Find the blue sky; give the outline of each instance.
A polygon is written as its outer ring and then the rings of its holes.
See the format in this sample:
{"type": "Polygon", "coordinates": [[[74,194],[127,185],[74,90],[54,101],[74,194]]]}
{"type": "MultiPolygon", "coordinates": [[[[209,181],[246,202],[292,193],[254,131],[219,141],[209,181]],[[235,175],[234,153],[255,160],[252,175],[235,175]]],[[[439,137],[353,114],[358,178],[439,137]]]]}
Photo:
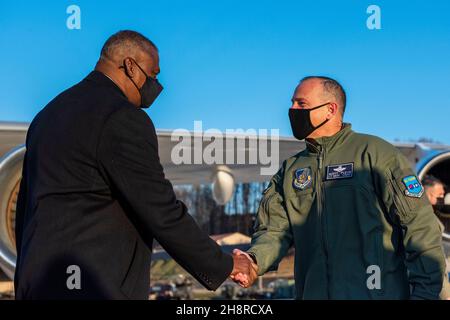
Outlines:
{"type": "Polygon", "coordinates": [[[221,1],[45,1],[3,1],[0,12],[0,30],[2,71],[0,75],[0,121],[30,121],[39,110],[58,93],[81,80],[95,65],[102,45],[109,35],[121,29],[132,29],[143,33],[155,42],[160,49],[161,69],[160,82],[166,87],[161,96],[148,111],[158,129],[192,128],[194,120],[203,120],[203,129],[214,128],[279,128],[282,135],[292,135],[287,114],[293,89],[302,77],[314,74],[334,77],[342,83],[348,94],[346,121],[351,122],[355,130],[380,136],[391,141],[395,139],[405,140],[426,137],[450,144],[450,1],[399,0],[285,1],[244,0],[221,1]],[[81,8],[81,30],[69,30],[66,26],[66,8],[73,3],[81,8]],[[381,30],[370,30],[366,27],[367,7],[376,3],[381,9],[381,30]]]}

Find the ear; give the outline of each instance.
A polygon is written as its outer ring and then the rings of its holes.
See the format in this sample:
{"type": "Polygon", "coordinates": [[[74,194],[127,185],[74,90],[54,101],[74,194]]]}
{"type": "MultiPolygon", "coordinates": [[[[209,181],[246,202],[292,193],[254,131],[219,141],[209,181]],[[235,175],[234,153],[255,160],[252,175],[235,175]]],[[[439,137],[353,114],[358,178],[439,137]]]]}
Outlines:
{"type": "Polygon", "coordinates": [[[135,74],[135,66],[133,60],[130,58],[126,58],[123,60],[124,70],[125,68],[125,73],[132,79],[135,74]]]}
{"type": "Polygon", "coordinates": [[[330,119],[338,113],[339,109],[338,105],[335,103],[330,103],[328,106],[328,112],[327,119],[330,119]]]}

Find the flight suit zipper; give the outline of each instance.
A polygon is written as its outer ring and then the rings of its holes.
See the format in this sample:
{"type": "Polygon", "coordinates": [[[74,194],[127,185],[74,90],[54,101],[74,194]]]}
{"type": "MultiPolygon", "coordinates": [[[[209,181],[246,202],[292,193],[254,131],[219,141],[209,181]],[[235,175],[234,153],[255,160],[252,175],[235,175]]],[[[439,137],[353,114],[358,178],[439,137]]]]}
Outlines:
{"type": "Polygon", "coordinates": [[[316,174],[316,202],[317,214],[319,222],[320,234],[320,239],[323,255],[324,253],[326,267],[327,291],[327,295],[329,299],[331,297],[330,292],[330,287],[329,285],[330,281],[328,259],[328,248],[326,234],[326,226],[323,217],[324,193],[322,179],[322,175],[323,165],[325,153],[322,145],[318,147],[311,143],[307,142],[317,153],[317,165],[318,163],[316,174]]]}
{"type": "Polygon", "coordinates": [[[326,235],[326,227],[325,222],[323,218],[323,213],[324,193],[322,181],[322,171],[323,167],[324,155],[323,148],[321,148],[318,153],[317,159],[318,163],[317,178],[316,176],[317,184],[317,208],[319,220],[321,231],[321,239],[323,251],[327,260],[328,258],[328,251],[326,235]]]}
{"type": "Polygon", "coordinates": [[[329,299],[331,297],[330,290],[330,279],[328,259],[329,258],[328,251],[327,237],[326,222],[323,216],[323,208],[325,201],[325,193],[323,188],[322,173],[323,165],[325,153],[321,146],[317,156],[318,166],[316,181],[317,181],[317,209],[319,221],[319,226],[321,230],[321,239],[322,249],[325,259],[326,268],[327,290],[327,295],[329,299]]]}

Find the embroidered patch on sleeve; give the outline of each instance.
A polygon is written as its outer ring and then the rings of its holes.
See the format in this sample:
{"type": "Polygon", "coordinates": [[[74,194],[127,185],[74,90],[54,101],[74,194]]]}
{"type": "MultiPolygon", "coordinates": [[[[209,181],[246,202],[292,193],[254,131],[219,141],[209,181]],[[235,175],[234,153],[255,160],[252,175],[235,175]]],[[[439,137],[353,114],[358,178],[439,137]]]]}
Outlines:
{"type": "Polygon", "coordinates": [[[417,177],[413,175],[410,175],[403,178],[402,181],[404,184],[406,188],[404,192],[406,196],[419,198],[423,195],[424,189],[420,182],[418,181],[417,177]]]}

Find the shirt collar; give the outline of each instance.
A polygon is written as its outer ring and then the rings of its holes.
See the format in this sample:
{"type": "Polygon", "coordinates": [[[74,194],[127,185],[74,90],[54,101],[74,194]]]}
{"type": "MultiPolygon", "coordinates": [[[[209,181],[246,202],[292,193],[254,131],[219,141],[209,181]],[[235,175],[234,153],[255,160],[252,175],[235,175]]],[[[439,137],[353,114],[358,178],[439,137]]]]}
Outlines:
{"type": "Polygon", "coordinates": [[[317,153],[321,151],[325,151],[328,152],[333,150],[341,146],[344,141],[348,138],[348,136],[352,134],[352,127],[350,123],[344,123],[341,130],[332,136],[316,138],[316,139],[305,139],[307,150],[311,153],[317,153]]]}

